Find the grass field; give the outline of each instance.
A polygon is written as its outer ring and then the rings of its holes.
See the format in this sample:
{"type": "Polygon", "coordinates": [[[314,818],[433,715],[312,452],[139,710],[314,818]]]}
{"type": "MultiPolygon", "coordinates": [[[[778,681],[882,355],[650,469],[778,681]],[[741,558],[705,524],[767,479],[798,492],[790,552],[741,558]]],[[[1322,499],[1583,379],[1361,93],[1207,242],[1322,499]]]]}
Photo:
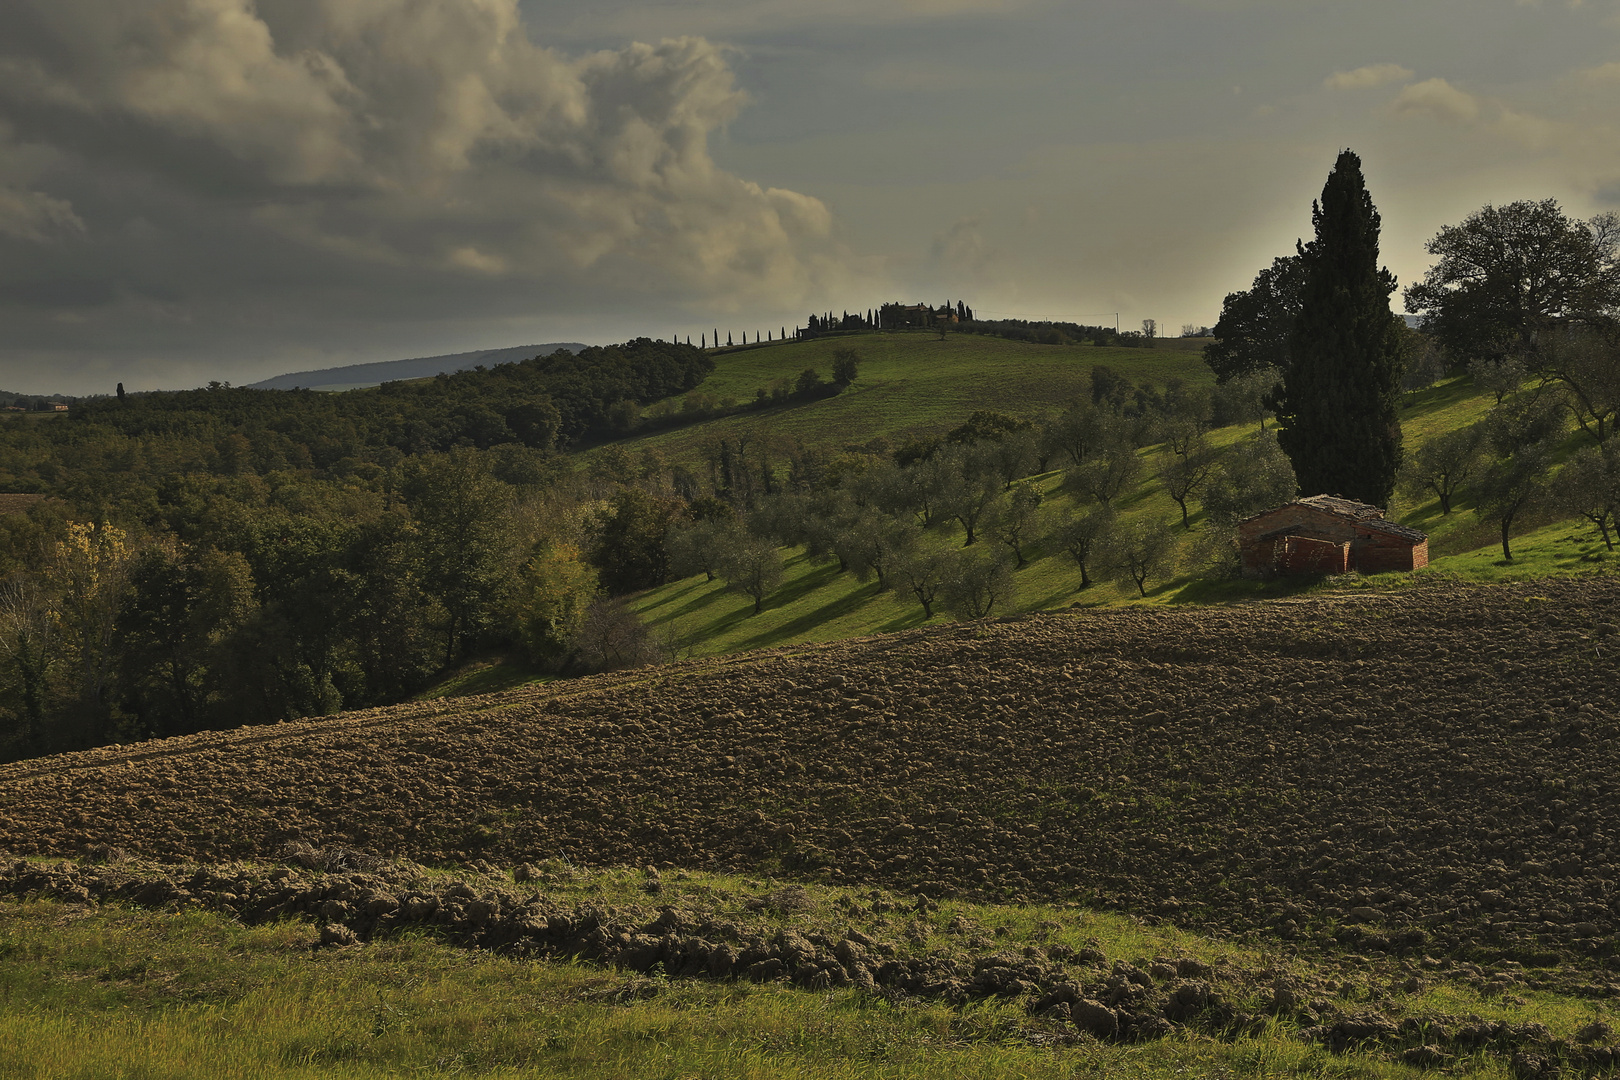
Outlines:
{"type": "MultiPolygon", "coordinates": [[[[716,370],[699,390],[719,398],[750,399],[754,389],[812,366],[830,372],[833,349],[853,347],[864,357],[858,382],[837,397],[755,411],[642,436],[630,444],[655,446],[676,461],[696,462],[701,442],[717,434],[766,433],[828,446],[857,445],[881,435],[896,443],[909,434],[944,432],[981,408],[1029,417],[1051,415],[1088,390],[1092,365],[1106,365],[1134,382],[1209,384],[1213,380],[1198,351],[1046,346],[971,336],[911,333],[861,335],[718,352],[716,370]]],[[[784,550],[785,580],[755,615],[750,600],[700,576],[672,582],[631,599],[631,605],[678,656],[701,656],[891,632],[924,624],[923,608],[907,594],[887,591],[796,550],[784,550]]],[[[1013,613],[1085,607],[1233,602],[1328,588],[1400,588],[1402,575],[1350,580],[1255,582],[1206,576],[1211,541],[1195,500],[1189,533],[1180,529],[1180,512],[1154,476],[1169,458],[1166,446],[1143,447],[1142,481],[1115,503],[1123,524],[1170,522],[1181,544],[1174,570],[1149,582],[1145,598],[1129,583],[1093,573],[1094,585],[1081,591],[1079,571],[1068,556],[1037,539],[1025,548],[1030,563],[1016,573],[1017,592],[1002,610],[1013,613]]],[[[1587,522],[1530,515],[1515,528],[1514,562],[1502,561],[1497,527],[1479,520],[1466,488],[1447,517],[1434,498],[1397,498],[1392,517],[1429,533],[1431,566],[1422,573],[1489,582],[1612,571],[1616,563],[1587,522]]],[[[1404,396],[1402,427],[1409,452],[1437,434],[1477,422],[1489,412],[1494,400],[1462,376],[1404,396]]],[[[460,673],[426,692],[425,697],[489,692],[531,681],[536,676],[502,663],[460,673]]],[[[1060,470],[1033,479],[1048,493],[1043,515],[1050,527],[1073,503],[1060,489],[1060,470]]],[[[1256,427],[1242,424],[1210,432],[1212,445],[1228,452],[1257,437],[1256,427]]],[[[1567,456],[1584,438],[1572,433],[1559,456],[1567,456]]]]}
{"type": "MultiPolygon", "coordinates": [[[[956,927],[969,926],[1004,951],[1089,947],[1140,969],[1165,956],[1191,958],[1217,971],[1267,973],[1264,979],[1230,982],[1233,1006],[1258,1018],[1242,1033],[1187,1028],[1143,1044],[1100,1042],[1061,1022],[1032,1017],[1014,1000],[991,998],[958,1004],[843,989],[812,991],[777,983],[691,981],[642,976],[587,964],[516,960],[451,946],[420,932],[360,946],[315,949],[316,928],[296,920],[251,927],[203,909],[167,913],[122,906],[85,907],[32,898],[0,902],[0,1075],[38,1080],[114,1077],[214,1080],[472,1075],[484,1077],[685,1078],[996,1078],[1280,1076],[1362,1078],[1434,1075],[1400,1063],[1400,1045],[1335,1053],[1302,1038],[1299,1019],[1265,1015],[1273,981],[1285,978],[1316,989],[1347,1010],[1367,1001],[1394,1015],[1468,1015],[1478,1020],[1545,1023],[1552,1038],[1567,1038],[1587,1023],[1616,1020],[1609,1004],[1540,991],[1504,999],[1461,968],[1411,979],[1409,965],[1293,959],[1116,915],[1069,907],[985,906],[947,902],[907,922],[906,951],[948,953],[963,949],[956,927]]],[[[747,898],[775,887],[769,882],[682,873],[661,902],[697,905],[719,916],[748,920],[747,898]]],[[[804,909],[778,919],[786,927],[848,927],[849,912],[881,894],[821,886],[802,893],[804,909]]],[[[636,871],[584,874],[555,892],[614,910],[645,900],[636,871]]],[[[1507,1060],[1486,1050],[1448,1057],[1447,1072],[1482,1077],[1512,1076],[1507,1060]]]]}
{"type": "Polygon", "coordinates": [[[751,430],[832,446],[860,444],[881,435],[895,442],[913,434],[942,432],[962,423],[974,410],[985,409],[1033,419],[1055,414],[1077,395],[1089,394],[1091,367],[1105,365],[1136,383],[1148,380],[1161,387],[1173,377],[1191,383],[1213,383],[1213,377],[1197,351],[1038,345],[966,334],[945,337],[917,332],[872,334],[819,339],[716,354],[716,369],[696,392],[745,404],[778,379],[794,379],[808,367],[830,379],[834,349],[855,348],[862,358],[857,381],[836,397],[745,412],[706,423],[647,434],[630,444],[655,446],[675,460],[692,459],[702,438],[751,430]]]}

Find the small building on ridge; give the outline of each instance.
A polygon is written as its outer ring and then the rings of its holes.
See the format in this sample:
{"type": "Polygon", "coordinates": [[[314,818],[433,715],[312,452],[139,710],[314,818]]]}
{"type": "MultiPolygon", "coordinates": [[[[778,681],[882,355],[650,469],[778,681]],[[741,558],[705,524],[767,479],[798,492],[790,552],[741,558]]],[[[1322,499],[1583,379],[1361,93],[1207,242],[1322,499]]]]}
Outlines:
{"type": "Polygon", "coordinates": [[[1283,574],[1339,574],[1354,571],[1369,573],[1414,570],[1428,564],[1427,534],[1385,519],[1383,511],[1375,506],[1329,495],[1314,495],[1264,512],[1239,523],[1236,531],[1245,576],[1268,577],[1283,574]]]}

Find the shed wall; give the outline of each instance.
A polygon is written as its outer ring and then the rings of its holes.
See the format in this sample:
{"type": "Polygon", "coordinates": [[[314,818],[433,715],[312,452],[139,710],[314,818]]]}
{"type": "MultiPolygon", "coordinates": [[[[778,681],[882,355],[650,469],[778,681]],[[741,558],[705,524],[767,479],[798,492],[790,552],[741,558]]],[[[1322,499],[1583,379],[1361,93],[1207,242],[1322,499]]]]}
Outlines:
{"type": "Polygon", "coordinates": [[[1267,576],[1277,573],[1342,573],[1352,569],[1367,573],[1413,570],[1428,564],[1427,540],[1414,542],[1307,505],[1289,504],[1238,525],[1238,538],[1243,572],[1250,576],[1267,576]],[[1327,548],[1332,548],[1338,553],[1329,555],[1327,548]]]}

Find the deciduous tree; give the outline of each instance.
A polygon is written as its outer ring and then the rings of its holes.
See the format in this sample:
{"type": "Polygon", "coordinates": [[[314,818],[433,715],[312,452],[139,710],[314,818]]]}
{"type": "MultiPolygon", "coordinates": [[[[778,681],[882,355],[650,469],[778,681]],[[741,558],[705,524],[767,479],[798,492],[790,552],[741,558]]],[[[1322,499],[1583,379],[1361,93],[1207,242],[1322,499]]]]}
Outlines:
{"type": "Polygon", "coordinates": [[[1039,511],[1044,501],[1044,492],[1037,484],[1027,481],[1021,481],[1013,484],[999,508],[991,527],[991,533],[997,541],[1007,546],[1012,552],[1016,561],[1016,568],[1022,569],[1027,563],[1023,548],[1037,528],[1039,511]]]}
{"type": "Polygon", "coordinates": [[[1620,517],[1620,450],[1607,445],[1584,447],[1569,460],[1554,478],[1551,493],[1552,503],[1560,512],[1580,516],[1598,527],[1606,548],[1614,551],[1615,541],[1611,533],[1620,517]]]}
{"type": "Polygon", "coordinates": [[[1478,475],[1483,465],[1482,454],[1485,433],[1479,425],[1473,425],[1441,433],[1425,441],[1403,467],[1400,480],[1402,488],[1409,493],[1431,492],[1437,497],[1443,515],[1452,513],[1452,502],[1459,490],[1478,475]]]}
{"type": "Polygon", "coordinates": [[[1107,556],[1110,565],[1123,577],[1133,582],[1142,597],[1146,596],[1145,584],[1147,580],[1164,575],[1172,569],[1177,545],[1169,527],[1159,522],[1141,522],[1127,529],[1116,531],[1107,556]]]}
{"type": "MultiPolygon", "coordinates": [[[[509,526],[512,490],[493,476],[487,458],[468,448],[459,448],[446,455],[413,462],[406,479],[405,495],[419,526],[418,536],[423,546],[427,582],[449,618],[445,631],[445,665],[454,663],[480,635],[495,624],[518,552],[509,526]]],[[[629,488],[620,497],[633,494],[629,488]]],[[[661,547],[662,527],[657,538],[661,547]]]]}
{"type": "Polygon", "coordinates": [[[720,547],[717,571],[729,590],[747,595],[753,602],[753,614],[760,614],[764,600],[782,583],[783,564],[779,550],[773,540],[755,535],[739,524],[731,524],[718,539],[720,547]]]}
{"type": "Polygon", "coordinates": [[[946,608],[960,619],[969,620],[986,618],[1011,600],[1016,587],[1012,565],[1005,552],[982,549],[971,552],[962,552],[956,566],[954,576],[946,582],[943,597],[946,608]]]}
{"type": "Polygon", "coordinates": [[[946,588],[959,575],[963,554],[924,543],[917,543],[909,546],[895,561],[888,584],[897,591],[909,592],[923,608],[925,620],[934,617],[934,605],[946,588]]]}
{"type": "Polygon", "coordinates": [[[1116,516],[1108,507],[1100,505],[1072,512],[1064,518],[1049,539],[1050,545],[1067,552],[1076,563],[1081,573],[1080,589],[1088,588],[1092,583],[1090,568],[1102,561],[1103,554],[1109,548],[1116,526],[1116,516]]]}
{"type": "Polygon", "coordinates": [[[1213,330],[1214,340],[1203,348],[1204,359],[1222,384],[1244,376],[1265,378],[1268,390],[1288,367],[1288,340],[1300,310],[1300,298],[1304,277],[1303,257],[1294,255],[1275,258],[1271,266],[1259,272],[1249,290],[1226,295],[1219,320],[1213,330]]]}
{"type": "Polygon", "coordinates": [[[1504,561],[1512,562],[1513,557],[1510,544],[1511,529],[1517,520],[1543,503],[1546,497],[1546,476],[1552,461],[1551,449],[1544,443],[1533,443],[1521,447],[1505,458],[1493,464],[1485,473],[1477,486],[1476,513],[1482,521],[1496,523],[1500,530],[1500,540],[1504,561]]]}
{"type": "Polygon", "coordinates": [[[1114,499],[1134,484],[1141,471],[1141,461],[1136,452],[1128,444],[1116,443],[1096,452],[1079,464],[1067,470],[1064,475],[1063,486],[1087,501],[1110,505],[1114,499]]]}
{"type": "Polygon", "coordinates": [[[1229,529],[1241,521],[1292,499],[1300,492],[1290,462],[1279,446],[1274,433],[1266,432],[1233,445],[1222,452],[1205,488],[1202,504],[1206,517],[1214,527],[1229,529]]]}
{"type": "Polygon", "coordinates": [[[1493,360],[1518,359],[1528,370],[1540,368],[1540,334],[1570,317],[1606,313],[1620,303],[1620,268],[1617,264],[1618,219],[1610,213],[1586,222],[1568,218],[1554,198],[1483,207],[1455,226],[1445,226],[1425,247],[1437,260],[1422,280],[1405,290],[1406,311],[1424,316],[1424,328],[1440,341],[1456,366],[1479,359],[1493,360]]]}
{"type": "Polygon", "coordinates": [[[1167,493],[1180,509],[1184,530],[1191,530],[1188,502],[1203,490],[1216,464],[1216,454],[1199,435],[1184,444],[1181,451],[1172,453],[1158,475],[1167,493]]]}

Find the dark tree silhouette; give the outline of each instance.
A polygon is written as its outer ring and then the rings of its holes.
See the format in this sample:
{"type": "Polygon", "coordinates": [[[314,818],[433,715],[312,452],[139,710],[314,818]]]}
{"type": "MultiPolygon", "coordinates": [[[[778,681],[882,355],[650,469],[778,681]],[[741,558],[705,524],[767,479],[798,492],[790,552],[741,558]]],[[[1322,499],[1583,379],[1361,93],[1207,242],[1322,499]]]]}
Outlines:
{"type": "Polygon", "coordinates": [[[1264,372],[1279,376],[1288,365],[1288,340],[1299,311],[1305,261],[1298,255],[1275,258],[1271,266],[1260,271],[1249,290],[1226,295],[1220,317],[1213,331],[1214,341],[1203,348],[1205,361],[1223,384],[1232,378],[1264,372]]]}
{"type": "Polygon", "coordinates": [[[1396,287],[1394,276],[1377,265],[1380,217],[1364,184],[1359,157],[1349,150],[1341,153],[1317,203],[1313,204],[1314,242],[1299,249],[1306,265],[1299,314],[1289,339],[1289,364],[1282,383],[1270,401],[1281,425],[1279,439],[1305,492],[1334,494],[1381,506],[1387,505],[1401,461],[1401,434],[1397,410],[1402,370],[1401,337],[1387,299],[1396,287]]]}

